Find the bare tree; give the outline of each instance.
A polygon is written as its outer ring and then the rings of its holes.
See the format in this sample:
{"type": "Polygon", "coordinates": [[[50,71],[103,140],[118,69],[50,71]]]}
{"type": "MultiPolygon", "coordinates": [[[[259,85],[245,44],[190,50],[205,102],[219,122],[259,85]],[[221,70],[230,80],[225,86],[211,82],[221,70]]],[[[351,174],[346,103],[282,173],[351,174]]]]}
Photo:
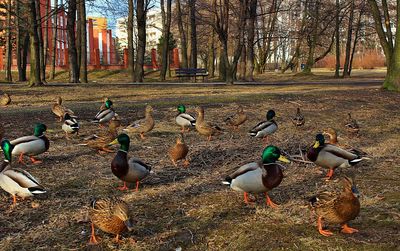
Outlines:
{"type": "Polygon", "coordinates": [[[59,11],[58,6],[58,0],[54,0],[53,22],[52,31],[53,29],[52,44],[51,63],[50,75],[50,79],[54,80],[55,76],[55,70],[56,62],[57,54],[56,56],[57,50],[57,43],[58,23],[58,15],[59,11]]]}
{"type": "Polygon", "coordinates": [[[249,81],[254,81],[254,75],[253,77],[254,67],[255,56],[254,53],[254,47],[255,27],[255,23],[257,15],[257,0],[250,0],[249,3],[249,10],[247,22],[247,50],[246,75],[246,80],[249,81]]]}
{"type": "Polygon", "coordinates": [[[40,0],[36,0],[35,2],[36,8],[36,17],[38,38],[39,52],[39,61],[41,82],[45,82],[46,80],[46,74],[44,52],[44,46],[42,26],[42,22],[40,6],[40,0]]]}
{"type": "Polygon", "coordinates": [[[352,41],[353,29],[354,10],[355,8],[355,0],[351,0],[350,14],[349,17],[348,24],[347,37],[345,53],[345,58],[343,72],[343,77],[348,77],[350,76],[349,72],[349,68],[351,52],[352,41]]]}
{"type": "Polygon", "coordinates": [[[11,17],[11,12],[12,4],[11,0],[7,0],[7,8],[6,35],[6,64],[5,62],[6,68],[5,75],[5,79],[10,82],[12,81],[12,75],[11,71],[12,61],[12,45],[11,38],[12,40],[11,29],[12,22],[11,17]]]}
{"type": "Polygon", "coordinates": [[[340,20],[339,14],[340,16],[340,0],[336,0],[335,7],[336,7],[335,26],[335,43],[336,49],[335,47],[336,58],[335,73],[335,77],[338,78],[340,73],[339,74],[340,68],[340,20]]]}
{"type": "Polygon", "coordinates": [[[29,0],[28,5],[29,3],[29,23],[30,45],[30,74],[29,85],[30,87],[40,85],[44,84],[41,80],[40,57],[39,52],[39,48],[38,27],[37,29],[38,23],[36,13],[36,0],[29,0]]]}
{"type": "Polygon", "coordinates": [[[80,21],[81,19],[80,28],[80,44],[77,46],[80,46],[80,72],[79,77],[80,75],[80,81],[83,83],[88,83],[87,61],[87,39],[86,32],[87,34],[86,23],[86,4],[85,0],[80,0],[79,4],[80,8],[80,21]]]}
{"type": "Polygon", "coordinates": [[[136,57],[135,72],[135,78],[136,82],[143,82],[144,80],[144,61],[146,45],[146,18],[149,2],[148,0],[137,0],[136,5],[136,10],[138,37],[138,41],[136,57]]]}
{"type": "Polygon", "coordinates": [[[69,82],[72,83],[79,83],[79,72],[78,65],[77,50],[76,46],[75,29],[76,12],[77,4],[76,0],[69,0],[68,6],[67,25],[67,31],[68,51],[69,65],[70,73],[70,77],[69,82]]]}
{"type": "Polygon", "coordinates": [[[190,45],[191,49],[190,60],[190,67],[193,68],[197,68],[197,40],[196,21],[196,0],[189,0],[189,7],[190,27],[190,45]]]}
{"type": "Polygon", "coordinates": [[[133,32],[134,24],[134,7],[133,0],[128,0],[128,15],[127,24],[128,44],[128,71],[131,77],[131,82],[135,82],[134,62],[134,41],[133,43],[134,36],[133,32]]]}
{"type": "Polygon", "coordinates": [[[182,67],[184,68],[188,68],[188,61],[187,46],[187,42],[186,35],[183,24],[182,16],[183,14],[181,8],[181,0],[176,0],[177,20],[178,27],[179,31],[180,39],[180,44],[182,55],[182,67]]]}
{"type": "Polygon", "coordinates": [[[163,34],[162,55],[162,62],[160,74],[160,79],[161,81],[165,81],[166,74],[169,63],[169,54],[170,50],[169,45],[171,20],[171,9],[172,1],[170,0],[166,0],[167,2],[167,11],[165,15],[165,13],[164,0],[161,0],[162,19],[163,27],[163,34]]]}

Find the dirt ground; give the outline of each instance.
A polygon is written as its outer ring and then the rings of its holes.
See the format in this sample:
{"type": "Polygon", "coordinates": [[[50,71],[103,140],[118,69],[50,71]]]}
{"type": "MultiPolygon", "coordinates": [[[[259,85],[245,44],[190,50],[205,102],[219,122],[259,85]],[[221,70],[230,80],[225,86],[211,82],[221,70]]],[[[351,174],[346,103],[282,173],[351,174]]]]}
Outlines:
{"type": "Polygon", "coordinates": [[[14,209],[10,209],[12,196],[0,190],[0,250],[176,250],[289,250],[398,250],[400,235],[400,171],[399,167],[400,141],[400,97],[398,93],[387,92],[374,85],[340,85],[330,84],[270,86],[145,86],[102,84],[74,85],[55,85],[31,89],[19,84],[0,86],[1,90],[12,94],[13,103],[7,108],[0,107],[1,122],[6,130],[6,137],[11,139],[32,133],[33,123],[42,122],[55,131],[46,133],[51,142],[49,152],[41,155],[42,164],[21,166],[39,179],[49,192],[44,198],[20,200],[14,209]],[[263,148],[261,140],[250,138],[246,133],[252,126],[265,118],[266,110],[273,108],[276,112],[279,129],[270,142],[292,156],[312,144],[316,133],[330,127],[338,129],[339,141],[366,151],[372,158],[352,168],[337,170],[332,181],[324,182],[325,171],[311,164],[293,162],[286,165],[284,181],[270,193],[272,200],[280,205],[278,210],[266,207],[263,195],[255,195],[256,203],[244,205],[243,195],[221,184],[222,179],[243,164],[259,159],[263,148]],[[115,188],[122,184],[111,172],[110,163],[115,153],[101,155],[86,147],[78,145],[85,136],[99,132],[99,127],[89,122],[99,109],[102,98],[111,97],[124,125],[142,116],[145,104],[152,104],[157,125],[144,142],[137,136],[132,136],[129,156],[135,156],[152,166],[154,173],[142,182],[139,193],[133,190],[122,192],[115,188]],[[341,189],[340,177],[354,174],[361,197],[361,214],[349,225],[361,231],[351,235],[341,234],[339,225],[328,226],[335,234],[331,237],[323,237],[317,231],[315,218],[309,210],[307,199],[318,192],[341,189]],[[136,223],[135,231],[124,233],[120,244],[113,242],[113,236],[96,230],[102,244],[88,247],[90,223],[85,221],[85,213],[91,198],[119,196],[130,205],[132,217],[136,223]],[[174,167],[166,155],[167,150],[175,141],[180,129],[175,123],[176,107],[180,103],[185,104],[189,112],[194,113],[195,105],[205,106],[206,120],[221,124],[227,131],[209,142],[194,130],[186,134],[191,162],[189,168],[174,167]],[[60,124],[51,112],[50,108],[58,94],[64,98],[64,105],[75,111],[81,124],[81,134],[69,141],[65,139],[60,124]],[[250,118],[236,133],[222,123],[225,117],[235,111],[238,104],[242,104],[250,118]],[[348,111],[359,121],[361,128],[359,137],[351,137],[343,127],[348,111]],[[290,120],[297,106],[301,107],[306,118],[305,127],[296,130],[290,120]],[[32,202],[40,206],[33,209],[32,202]]]}

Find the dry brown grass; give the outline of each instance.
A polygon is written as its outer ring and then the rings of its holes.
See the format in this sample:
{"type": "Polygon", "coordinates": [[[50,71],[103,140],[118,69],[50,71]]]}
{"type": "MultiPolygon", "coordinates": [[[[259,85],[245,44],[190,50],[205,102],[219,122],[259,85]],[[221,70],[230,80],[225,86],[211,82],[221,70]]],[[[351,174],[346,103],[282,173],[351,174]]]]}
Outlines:
{"type": "Polygon", "coordinates": [[[10,210],[10,195],[0,191],[0,250],[78,250],[87,248],[109,250],[172,250],[180,246],[185,250],[394,250],[398,245],[400,224],[399,207],[400,189],[399,176],[400,112],[398,108],[400,99],[399,94],[383,91],[375,86],[302,85],[273,87],[265,86],[211,86],[207,87],[187,86],[146,86],[90,84],[86,85],[50,86],[30,89],[20,85],[1,87],[11,94],[14,102],[7,108],[1,108],[1,122],[7,130],[6,137],[14,138],[31,133],[33,124],[41,120],[56,132],[48,133],[51,143],[49,152],[40,156],[44,161],[43,165],[23,167],[41,180],[49,191],[47,197],[19,201],[16,209],[10,210]],[[262,196],[256,196],[257,203],[247,206],[243,203],[241,195],[220,184],[223,178],[242,164],[259,159],[263,147],[260,140],[249,138],[245,132],[265,116],[266,111],[271,108],[276,110],[279,129],[271,142],[290,154],[298,154],[299,147],[304,149],[311,144],[316,133],[329,126],[336,128],[342,141],[362,149],[371,155],[372,161],[362,163],[351,169],[338,170],[333,181],[325,182],[322,178],[326,171],[309,164],[294,163],[288,164],[282,184],[270,193],[272,199],[281,206],[277,211],[266,207],[262,196]],[[142,183],[139,192],[120,192],[114,188],[121,183],[110,171],[110,162],[114,154],[100,155],[89,149],[77,145],[84,136],[98,131],[98,127],[87,122],[96,112],[104,96],[112,98],[124,125],[143,115],[144,104],[152,104],[155,110],[156,127],[145,141],[133,136],[129,155],[138,157],[153,166],[154,174],[142,183]],[[186,103],[190,112],[198,103],[206,107],[206,119],[218,122],[233,111],[240,102],[249,114],[249,120],[238,133],[228,132],[208,143],[194,131],[188,132],[186,140],[190,146],[191,166],[187,169],[175,168],[165,155],[166,151],[173,142],[180,129],[174,124],[175,106],[179,103],[186,103]],[[329,238],[319,235],[307,205],[307,198],[326,189],[337,189],[340,185],[339,178],[345,174],[354,174],[360,191],[362,208],[360,216],[350,224],[361,232],[348,236],[339,232],[338,226],[331,226],[335,235],[329,238]],[[123,243],[115,244],[112,240],[113,236],[100,232],[101,246],[87,247],[90,232],[89,223],[80,223],[91,197],[119,196],[130,204],[137,225],[135,232],[123,234],[123,243]],[[49,109],[56,95],[61,95],[66,105],[79,115],[82,129],[80,137],[65,141],[60,125],[49,109]],[[359,120],[362,129],[359,137],[349,137],[342,125],[349,111],[359,120]],[[294,129],[289,119],[296,111],[296,103],[300,104],[306,117],[305,127],[299,130],[294,129]],[[31,201],[39,202],[39,208],[31,208],[31,201]],[[130,238],[137,240],[136,244],[130,243],[130,238]]]}

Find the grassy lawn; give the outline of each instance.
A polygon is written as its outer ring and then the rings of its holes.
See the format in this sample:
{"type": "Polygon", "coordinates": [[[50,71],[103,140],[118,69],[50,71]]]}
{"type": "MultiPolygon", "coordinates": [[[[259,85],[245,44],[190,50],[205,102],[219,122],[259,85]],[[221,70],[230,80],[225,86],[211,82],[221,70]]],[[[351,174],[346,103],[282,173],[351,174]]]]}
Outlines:
{"type": "MultiPolygon", "coordinates": [[[[6,138],[13,138],[32,134],[33,123],[42,122],[55,131],[46,133],[51,142],[49,152],[41,155],[42,164],[24,166],[13,164],[29,171],[48,189],[47,197],[19,200],[15,209],[10,209],[11,198],[5,191],[0,190],[0,250],[81,250],[86,248],[109,250],[174,250],[179,247],[185,250],[393,250],[398,248],[400,236],[400,172],[399,168],[400,154],[400,97],[398,93],[387,92],[374,85],[301,84],[280,86],[143,86],[92,83],[85,85],[56,85],[28,89],[24,84],[1,85],[1,90],[11,93],[13,101],[9,107],[0,107],[1,124],[6,128],[6,138]],[[273,200],[281,206],[276,210],[267,207],[262,195],[255,195],[256,203],[245,205],[241,194],[222,185],[221,180],[241,165],[259,159],[263,148],[261,140],[250,138],[247,134],[248,129],[265,118],[266,110],[275,108],[279,129],[270,142],[292,155],[299,154],[299,149],[305,149],[312,144],[316,134],[329,126],[337,129],[342,142],[367,151],[373,160],[361,163],[353,168],[337,170],[332,181],[326,183],[323,178],[326,171],[311,164],[291,163],[286,165],[284,181],[269,194],[273,200]],[[141,183],[140,192],[122,192],[114,188],[122,183],[111,173],[110,163],[115,154],[100,155],[93,150],[79,145],[85,136],[99,132],[99,128],[90,122],[106,96],[111,97],[124,126],[143,115],[145,104],[152,104],[157,125],[144,142],[137,136],[132,136],[129,156],[136,156],[153,167],[154,173],[141,183]],[[352,235],[341,234],[339,226],[328,226],[335,233],[331,238],[321,236],[316,229],[316,220],[309,210],[307,199],[318,192],[341,189],[340,177],[354,174],[361,196],[361,214],[349,225],[361,231],[352,235]],[[90,198],[116,195],[129,203],[136,226],[133,232],[123,234],[122,243],[113,243],[114,236],[98,231],[101,243],[98,247],[89,246],[90,223],[84,221],[90,198]],[[166,155],[168,148],[173,145],[180,129],[175,123],[176,106],[183,102],[191,113],[197,105],[204,105],[206,120],[221,124],[227,132],[209,142],[192,129],[186,136],[191,162],[189,168],[174,167],[166,155]],[[58,95],[63,97],[65,106],[70,107],[79,117],[82,132],[69,141],[65,139],[60,124],[49,109],[58,95]],[[235,110],[238,104],[242,104],[250,118],[238,132],[231,132],[221,121],[235,110]],[[361,128],[359,137],[352,137],[345,132],[343,124],[349,111],[359,121],[361,128]],[[296,130],[290,120],[299,104],[306,118],[305,127],[296,130]],[[40,207],[32,208],[31,202],[37,203],[40,207]]],[[[102,82],[117,74],[102,77],[102,82]]]]}
{"type": "MultiPolygon", "coordinates": [[[[289,72],[283,74],[279,72],[269,72],[255,76],[255,80],[261,82],[272,82],[281,81],[283,82],[288,81],[292,82],[317,81],[333,79],[334,73],[333,69],[314,69],[312,75],[303,76],[300,72],[296,74],[289,72]]],[[[98,83],[126,83],[131,82],[129,73],[125,70],[95,70],[89,72],[88,76],[89,82],[98,83]]],[[[369,70],[355,69],[352,72],[352,79],[356,80],[371,79],[381,79],[385,77],[386,69],[382,68],[369,70]]],[[[69,75],[68,71],[60,71],[56,73],[55,80],[46,80],[50,83],[68,83],[69,75]]],[[[159,82],[159,71],[148,71],[145,76],[145,82],[159,82]]],[[[167,82],[176,82],[180,81],[174,76],[174,72],[172,69],[172,77],[167,77],[167,82]]],[[[209,82],[216,82],[220,81],[217,77],[206,80],[209,82]]],[[[4,81],[4,71],[0,72],[0,83],[4,81]]],[[[17,72],[13,72],[13,81],[17,80],[17,72]]],[[[201,82],[200,77],[197,82],[201,82]]],[[[335,81],[340,81],[341,79],[335,81]]]]}

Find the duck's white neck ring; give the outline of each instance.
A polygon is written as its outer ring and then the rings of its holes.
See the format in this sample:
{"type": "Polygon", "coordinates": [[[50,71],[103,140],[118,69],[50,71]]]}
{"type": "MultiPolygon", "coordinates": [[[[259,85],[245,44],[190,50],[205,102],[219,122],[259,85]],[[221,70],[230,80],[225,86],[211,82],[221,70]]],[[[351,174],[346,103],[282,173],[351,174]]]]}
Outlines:
{"type": "Polygon", "coordinates": [[[121,152],[123,152],[127,154],[127,151],[120,149],[118,150],[121,152]]]}

